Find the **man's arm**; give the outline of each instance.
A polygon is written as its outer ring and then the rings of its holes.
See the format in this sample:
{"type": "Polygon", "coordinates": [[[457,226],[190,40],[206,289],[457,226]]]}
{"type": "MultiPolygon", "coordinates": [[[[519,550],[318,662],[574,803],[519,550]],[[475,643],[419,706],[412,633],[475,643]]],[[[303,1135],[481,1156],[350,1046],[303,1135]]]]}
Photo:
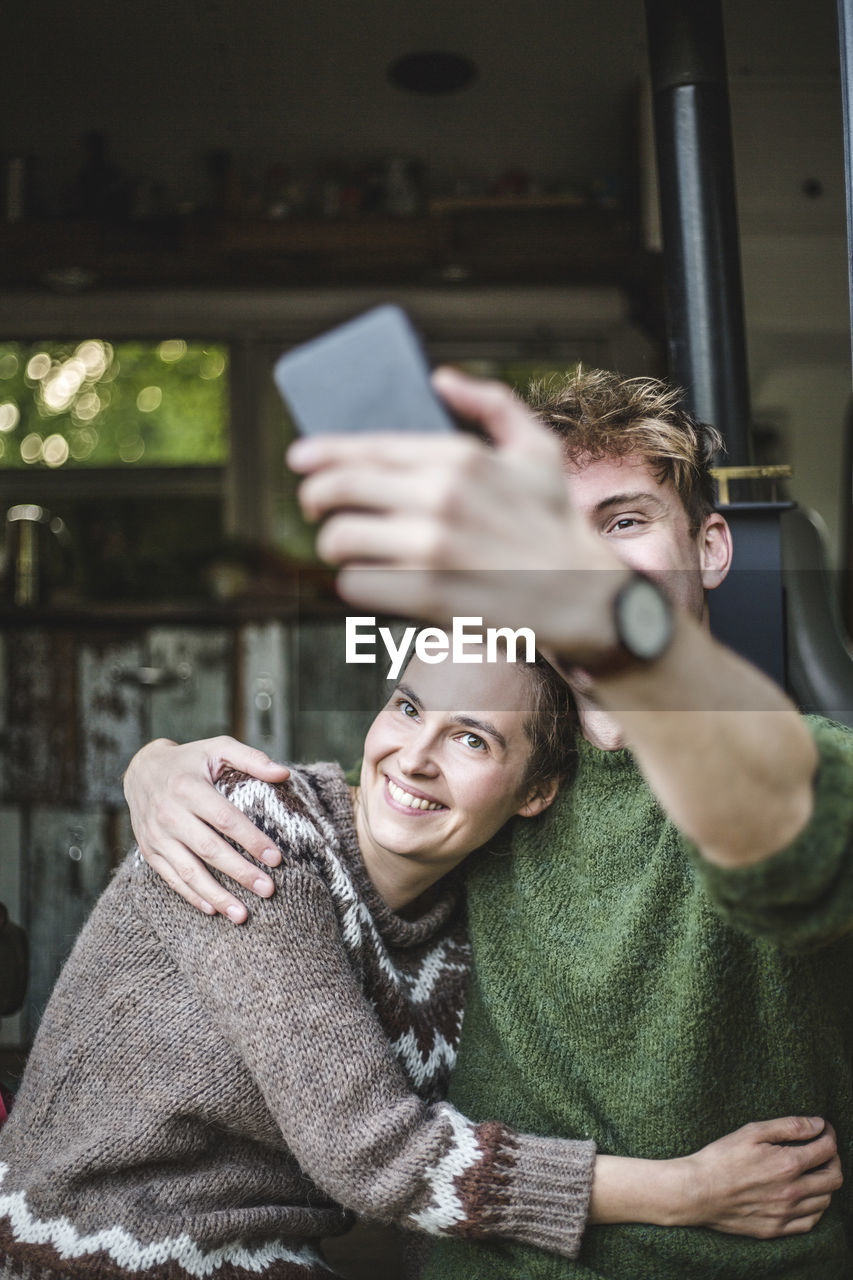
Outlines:
{"type": "MultiPolygon", "coordinates": [[[[612,600],[631,572],[569,502],[559,444],[506,388],[442,369],[435,386],[457,413],[484,426],[498,447],[491,449],[467,438],[329,437],[298,441],[288,453],[292,467],[305,475],[299,497],[308,516],[325,521],[317,545],[324,558],[343,566],[338,581],[340,594],[353,605],[447,623],[455,615],[482,616],[487,625],[534,628],[538,644],[565,665],[591,665],[616,645],[612,600]]],[[[658,662],[598,681],[592,691],[619,726],[665,811],[711,862],[738,867],[763,859],[792,842],[809,820],[817,756],[810,736],[786,695],[757,670],[714,641],[693,618],[679,612],[672,644],[658,662]]]]}
{"type": "Polygon", "coordinates": [[[595,693],[602,706],[616,718],[654,794],[677,827],[698,846],[705,859],[722,867],[739,867],[759,862],[788,845],[804,830],[812,814],[817,751],[811,735],[787,695],[759,671],[718,642],[687,615],[678,614],[674,641],[663,657],[646,670],[638,668],[595,684],[595,693]]]}

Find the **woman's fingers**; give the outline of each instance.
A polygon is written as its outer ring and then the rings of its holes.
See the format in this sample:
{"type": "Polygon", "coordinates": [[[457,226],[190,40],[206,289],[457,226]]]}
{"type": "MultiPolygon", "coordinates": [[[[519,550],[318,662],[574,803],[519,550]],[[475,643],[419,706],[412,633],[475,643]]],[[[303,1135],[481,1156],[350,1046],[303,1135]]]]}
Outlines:
{"type": "Polygon", "coordinates": [[[764,1238],[809,1231],[831,1203],[831,1196],[843,1183],[834,1128],[819,1117],[789,1116],[745,1125],[686,1159],[699,1170],[704,1216],[700,1220],[716,1229],[764,1238]]]}
{"type": "Polygon", "coordinates": [[[831,1203],[831,1193],[826,1193],[821,1195],[805,1196],[802,1200],[798,1201],[791,1213],[790,1220],[795,1220],[805,1217],[824,1213],[831,1203]]]}
{"type": "Polygon", "coordinates": [[[823,1165],[837,1155],[837,1145],[834,1131],[829,1130],[813,1141],[805,1143],[801,1146],[783,1148],[785,1158],[789,1163],[791,1172],[795,1176],[823,1165]]]}
{"type": "Polygon", "coordinates": [[[840,1158],[836,1155],[827,1162],[819,1167],[810,1169],[804,1173],[798,1181],[797,1186],[802,1190],[804,1197],[834,1192],[842,1186],[844,1181],[840,1158]]]}

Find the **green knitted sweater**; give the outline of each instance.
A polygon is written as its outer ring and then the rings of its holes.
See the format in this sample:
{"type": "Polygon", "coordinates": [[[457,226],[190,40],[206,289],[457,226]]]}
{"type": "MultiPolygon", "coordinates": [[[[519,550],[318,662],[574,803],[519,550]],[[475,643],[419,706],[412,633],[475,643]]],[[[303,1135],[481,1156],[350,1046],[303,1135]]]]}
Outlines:
{"type": "Polygon", "coordinates": [[[594,1280],[761,1280],[831,1280],[853,1274],[853,1080],[853,938],[853,733],[827,721],[812,720],[821,758],[814,820],[794,844],[758,866],[729,872],[705,864],[661,812],[628,751],[602,752],[580,741],[578,776],[541,820],[517,822],[511,834],[511,856],[481,857],[469,875],[469,910],[476,968],[450,1097],[475,1121],[493,1115],[525,1131],[594,1139],[601,1152],[655,1158],[686,1154],[748,1121],[796,1113],[822,1115],[836,1126],[847,1182],[813,1233],[768,1242],[705,1230],[626,1225],[588,1227],[577,1262],[511,1244],[442,1241],[434,1248],[427,1280],[594,1280]]]}

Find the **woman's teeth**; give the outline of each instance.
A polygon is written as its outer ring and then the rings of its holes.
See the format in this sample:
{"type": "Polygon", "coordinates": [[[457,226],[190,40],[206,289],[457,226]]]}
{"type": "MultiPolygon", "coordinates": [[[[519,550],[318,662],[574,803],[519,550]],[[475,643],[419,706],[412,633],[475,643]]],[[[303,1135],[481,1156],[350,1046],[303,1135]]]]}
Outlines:
{"type": "Polygon", "coordinates": [[[397,802],[413,809],[431,810],[436,810],[446,807],[440,804],[416,797],[405,791],[389,779],[387,779],[389,791],[393,799],[397,802]]]}

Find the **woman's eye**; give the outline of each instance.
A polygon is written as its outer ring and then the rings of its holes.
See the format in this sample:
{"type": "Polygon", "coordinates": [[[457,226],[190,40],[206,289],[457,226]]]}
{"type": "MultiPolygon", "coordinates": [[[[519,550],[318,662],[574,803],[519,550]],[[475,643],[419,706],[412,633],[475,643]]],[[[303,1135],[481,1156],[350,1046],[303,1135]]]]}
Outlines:
{"type": "Polygon", "coordinates": [[[409,718],[417,718],[418,712],[417,708],[411,702],[404,700],[399,704],[403,715],[409,718]]]}
{"type": "Polygon", "coordinates": [[[487,745],[483,739],[474,733],[469,733],[462,736],[462,740],[466,746],[473,750],[487,750],[487,745]]]}

